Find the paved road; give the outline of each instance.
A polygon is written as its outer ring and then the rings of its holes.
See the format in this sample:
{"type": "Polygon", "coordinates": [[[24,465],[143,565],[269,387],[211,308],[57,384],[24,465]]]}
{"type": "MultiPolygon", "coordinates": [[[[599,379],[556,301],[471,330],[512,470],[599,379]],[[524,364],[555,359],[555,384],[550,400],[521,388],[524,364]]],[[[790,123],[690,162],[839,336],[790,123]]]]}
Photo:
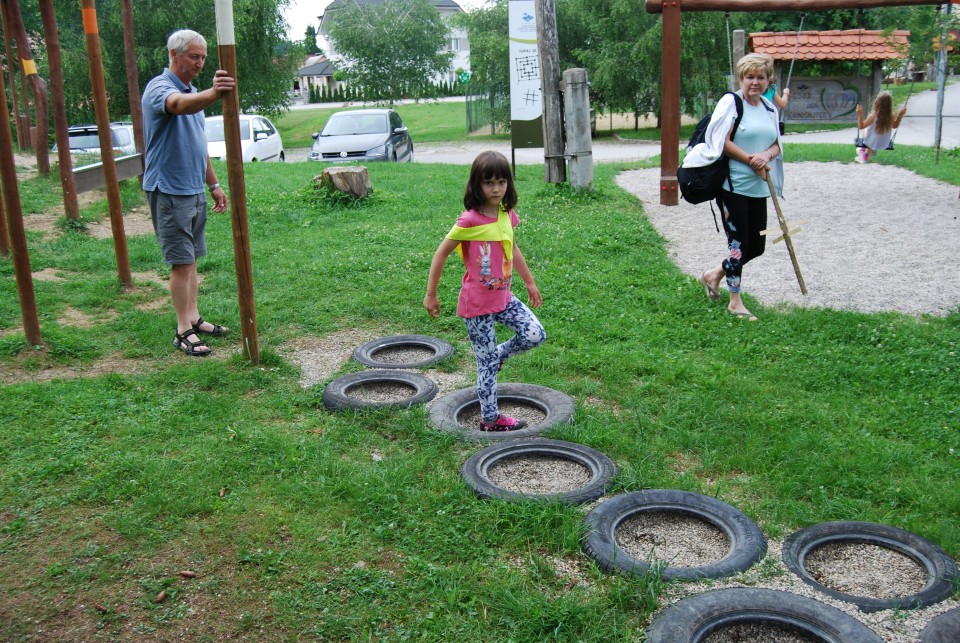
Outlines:
{"type": "MultiPolygon", "coordinates": [[[[895,143],[934,147],[934,137],[937,91],[916,92],[908,100],[908,111],[896,136],[895,143]]],[[[478,152],[491,149],[499,151],[510,159],[511,151],[509,142],[466,141],[450,143],[415,144],[415,163],[470,164],[478,152]]],[[[595,162],[634,161],[660,154],[660,143],[605,141],[594,141],[593,154],[595,162]]],[[[941,148],[960,148],[960,82],[954,82],[946,87],[944,103],[941,142],[941,148]]],[[[857,132],[855,127],[841,130],[795,134],[788,134],[785,138],[785,145],[795,142],[848,143],[852,144],[857,132]]],[[[517,164],[543,164],[543,148],[530,149],[519,149],[515,151],[517,164]]],[[[305,161],[309,149],[290,149],[286,151],[288,161],[305,161]]]]}

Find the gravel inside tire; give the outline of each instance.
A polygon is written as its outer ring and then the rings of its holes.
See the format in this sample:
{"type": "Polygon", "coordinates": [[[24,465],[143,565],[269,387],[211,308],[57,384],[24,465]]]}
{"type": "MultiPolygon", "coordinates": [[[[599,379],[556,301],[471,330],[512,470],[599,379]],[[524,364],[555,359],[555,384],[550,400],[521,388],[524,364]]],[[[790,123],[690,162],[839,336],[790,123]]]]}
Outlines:
{"type": "Polygon", "coordinates": [[[345,375],[332,381],[325,387],[322,397],[324,406],[330,410],[356,410],[372,408],[406,408],[425,403],[435,397],[439,389],[438,385],[431,379],[421,374],[412,372],[387,370],[370,370],[345,375]]]}
{"type": "Polygon", "coordinates": [[[368,367],[386,369],[401,369],[420,368],[430,366],[452,355],[454,351],[453,346],[445,340],[425,335],[399,335],[374,339],[356,348],[353,353],[353,358],[368,367]]]}
{"type": "Polygon", "coordinates": [[[919,638],[919,643],[956,643],[960,638],[960,606],[942,614],[932,619],[920,633],[919,638]]]}
{"type": "Polygon", "coordinates": [[[430,422],[438,429],[454,433],[467,440],[484,441],[502,441],[533,437],[546,430],[571,421],[574,413],[574,401],[564,393],[542,386],[514,383],[498,383],[498,400],[502,411],[513,406],[536,410],[537,420],[529,420],[528,426],[523,429],[506,432],[488,432],[479,430],[479,421],[467,423],[466,418],[479,415],[479,401],[474,387],[454,391],[437,399],[430,409],[430,422]]]}
{"type": "Polygon", "coordinates": [[[918,535],[892,526],[876,523],[848,521],[837,521],[812,525],[790,534],[784,541],[782,555],[785,565],[804,582],[833,598],[857,605],[863,612],[874,612],[889,609],[909,610],[932,605],[949,598],[955,590],[958,574],[957,564],[936,544],[918,535]],[[817,580],[809,569],[817,550],[831,545],[852,545],[874,546],[893,551],[912,560],[926,576],[921,590],[901,596],[885,597],[861,596],[837,590],[817,580]]]}
{"type": "Polygon", "coordinates": [[[757,525],[739,509],[709,496],[685,491],[654,489],[619,495],[600,504],[586,516],[588,534],[583,545],[585,553],[596,561],[603,570],[641,576],[652,571],[656,563],[633,556],[619,544],[617,531],[621,526],[646,514],[674,514],[703,522],[722,533],[727,543],[726,553],[719,560],[696,566],[671,566],[668,560],[666,566],[660,568],[660,576],[666,580],[694,580],[729,576],[746,570],[763,557],[767,548],[766,540],[757,525]]]}
{"type": "MultiPolygon", "coordinates": [[[[541,439],[524,439],[497,443],[487,447],[468,458],[461,470],[462,477],[478,497],[519,501],[558,502],[570,504],[581,504],[599,498],[605,493],[606,487],[616,470],[615,464],[609,457],[589,447],[571,442],[541,439]],[[494,474],[498,469],[524,459],[532,459],[531,466],[541,469],[539,459],[556,459],[572,464],[585,473],[583,482],[575,481],[575,487],[567,491],[542,493],[525,491],[523,482],[519,483],[520,490],[507,487],[497,482],[494,474]]],[[[537,470],[534,475],[550,475],[550,473],[537,470]]]]}
{"type": "Polygon", "coordinates": [[[883,639],[856,619],[836,608],[816,600],[781,591],[755,588],[733,588],[707,592],[681,601],[666,609],[646,632],[646,643],[718,643],[737,640],[765,641],[778,640],[763,635],[742,639],[724,635],[724,631],[746,626],[755,626],[761,629],[765,626],[796,633],[795,641],[813,641],[819,643],[882,643],[883,639]]]}

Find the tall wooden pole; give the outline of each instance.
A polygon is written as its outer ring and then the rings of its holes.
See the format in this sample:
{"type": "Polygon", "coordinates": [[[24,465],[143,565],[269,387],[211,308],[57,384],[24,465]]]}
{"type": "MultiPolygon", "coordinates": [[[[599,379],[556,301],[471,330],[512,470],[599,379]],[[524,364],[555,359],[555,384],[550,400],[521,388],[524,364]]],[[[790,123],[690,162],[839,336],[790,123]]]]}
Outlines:
{"type": "Polygon", "coordinates": [[[661,161],[660,204],[670,206],[678,204],[678,184],[676,173],[679,161],[680,99],[680,37],[681,9],[677,0],[672,0],[663,8],[661,81],[662,85],[661,116],[661,161]]]}
{"type": "Polygon", "coordinates": [[[235,89],[221,95],[222,102],[230,203],[242,339],[245,354],[252,364],[260,364],[254,297],[245,190],[239,122],[239,80],[237,76],[237,69],[232,0],[216,0],[216,18],[220,67],[238,82],[235,89]]]}
{"type": "Polygon", "coordinates": [[[131,120],[134,130],[135,147],[138,153],[143,154],[144,150],[142,107],[140,97],[137,61],[135,47],[133,12],[131,0],[121,0],[125,60],[131,120]]]}
{"type": "Polygon", "coordinates": [[[54,125],[54,133],[57,146],[58,162],[58,171],[62,188],[65,215],[68,219],[79,220],[80,216],[77,189],[73,174],[72,160],[70,153],[68,129],[63,88],[63,76],[58,29],[52,0],[38,0],[43,26],[49,63],[50,85],[50,99],[53,107],[54,125]]]}
{"type": "Polygon", "coordinates": [[[109,207],[112,232],[120,282],[127,287],[132,286],[132,278],[130,270],[124,227],[118,177],[114,158],[112,137],[100,46],[95,0],[81,0],[81,8],[96,117],[104,178],[109,207]]]}
{"type": "Polygon", "coordinates": [[[566,181],[566,170],[564,153],[562,115],[559,86],[560,82],[559,48],[556,18],[556,7],[555,0],[536,0],[536,18],[543,98],[544,166],[545,179],[546,183],[560,183],[566,181]]]}
{"type": "Polygon", "coordinates": [[[21,114],[17,89],[17,79],[15,59],[10,43],[11,39],[10,30],[10,18],[6,2],[0,2],[0,14],[2,12],[4,45],[6,53],[8,74],[9,74],[11,99],[12,100],[14,124],[17,138],[17,147],[21,150],[28,149],[25,145],[21,114]]]}
{"type": "MultiPolygon", "coordinates": [[[[16,40],[23,76],[32,91],[34,100],[35,126],[31,131],[31,142],[35,149],[38,173],[42,176],[48,176],[50,171],[48,145],[49,141],[49,122],[47,88],[46,81],[39,76],[36,65],[31,53],[29,40],[22,17],[18,0],[4,0],[9,6],[13,30],[16,40]]],[[[29,122],[29,112],[27,111],[27,122],[29,122]]]]}
{"type": "MultiPolygon", "coordinates": [[[[20,303],[22,320],[26,338],[29,344],[36,346],[42,344],[34,290],[20,203],[12,138],[7,110],[0,108],[0,181],[3,187],[2,191],[13,250],[14,269],[20,303]]],[[[5,94],[6,86],[0,73],[0,88],[5,94]]]]}

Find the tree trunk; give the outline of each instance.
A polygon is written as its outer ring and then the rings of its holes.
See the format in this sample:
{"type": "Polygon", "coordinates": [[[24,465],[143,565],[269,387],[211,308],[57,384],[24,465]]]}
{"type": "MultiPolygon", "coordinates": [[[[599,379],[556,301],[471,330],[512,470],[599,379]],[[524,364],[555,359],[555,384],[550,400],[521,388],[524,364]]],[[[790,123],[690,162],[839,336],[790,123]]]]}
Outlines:
{"type": "Polygon", "coordinates": [[[332,167],[325,169],[321,175],[312,179],[315,186],[319,183],[326,190],[333,190],[349,194],[356,198],[366,198],[373,191],[367,168],[361,167],[332,167]]]}

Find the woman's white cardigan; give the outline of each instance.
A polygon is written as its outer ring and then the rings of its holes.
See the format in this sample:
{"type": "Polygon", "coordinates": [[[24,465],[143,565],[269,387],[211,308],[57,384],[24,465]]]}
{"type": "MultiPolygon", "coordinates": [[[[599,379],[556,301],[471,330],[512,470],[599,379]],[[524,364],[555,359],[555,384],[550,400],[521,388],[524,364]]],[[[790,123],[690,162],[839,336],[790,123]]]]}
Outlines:
{"type": "MultiPolygon", "coordinates": [[[[734,98],[729,92],[721,97],[716,106],[705,134],[705,140],[692,148],[688,148],[682,166],[688,168],[703,167],[711,164],[718,160],[723,154],[724,145],[727,135],[736,119],[736,106],[734,98]]],[[[765,106],[777,132],[777,142],[780,149],[780,154],[770,162],[772,181],[776,189],[777,194],[782,197],[783,177],[783,144],[779,132],[779,116],[776,106],[761,96],[760,99],[765,106]]],[[[742,90],[737,92],[743,99],[742,90]]]]}

